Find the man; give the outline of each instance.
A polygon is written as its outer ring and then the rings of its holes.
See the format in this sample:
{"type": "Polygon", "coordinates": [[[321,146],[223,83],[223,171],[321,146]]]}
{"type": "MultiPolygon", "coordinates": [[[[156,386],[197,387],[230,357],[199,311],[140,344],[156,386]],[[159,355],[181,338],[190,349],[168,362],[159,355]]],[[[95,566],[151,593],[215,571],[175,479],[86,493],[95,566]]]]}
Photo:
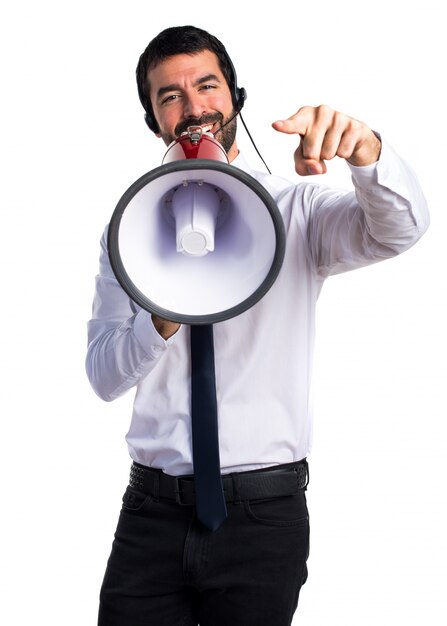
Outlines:
{"type": "Polygon", "coordinates": [[[311,435],[309,389],[313,347],[315,304],[324,281],[329,275],[395,256],[415,243],[429,225],[426,204],[415,177],[401,159],[364,124],[325,106],[303,107],[288,119],[272,124],[277,131],[301,136],[295,155],[296,172],[302,176],[325,173],[325,161],[336,156],[345,159],[352,172],[355,191],[343,194],[314,184],[294,183],[251,170],[237,149],[235,114],[244,102],[223,44],[207,33],[191,26],[164,30],[146,47],[137,69],[139,93],[151,128],[167,145],[193,124],[210,130],[224,146],[231,164],[249,173],[263,185],[274,198],[283,217],[287,240],[285,258],[278,279],[264,298],[245,313],[214,326],[220,457],[228,516],[214,532],[197,519],[193,479],[175,477],[192,475],[190,328],[152,315],[132,302],[117,283],[110,266],[104,234],[92,319],[89,324],[88,375],[97,394],[110,401],[136,386],[133,418],[127,437],[133,467],[101,593],[100,626],[187,626],[290,626],[301,587],[307,577],[309,526],[305,494],[311,435]]]}

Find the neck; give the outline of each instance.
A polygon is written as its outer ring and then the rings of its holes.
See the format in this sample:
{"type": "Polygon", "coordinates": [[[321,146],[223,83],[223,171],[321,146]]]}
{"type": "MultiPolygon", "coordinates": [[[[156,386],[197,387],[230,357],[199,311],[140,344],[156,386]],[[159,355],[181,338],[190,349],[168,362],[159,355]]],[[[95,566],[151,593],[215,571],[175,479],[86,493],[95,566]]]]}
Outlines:
{"type": "Polygon", "coordinates": [[[231,147],[227,154],[228,159],[230,163],[238,156],[239,152],[236,141],[235,141],[231,147]]]}

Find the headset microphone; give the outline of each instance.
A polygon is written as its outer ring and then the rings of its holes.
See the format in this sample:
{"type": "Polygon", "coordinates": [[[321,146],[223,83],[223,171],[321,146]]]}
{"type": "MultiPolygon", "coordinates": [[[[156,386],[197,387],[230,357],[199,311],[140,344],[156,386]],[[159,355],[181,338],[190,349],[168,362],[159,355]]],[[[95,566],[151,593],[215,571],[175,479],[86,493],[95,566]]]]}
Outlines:
{"type": "Polygon", "coordinates": [[[230,123],[239,115],[240,111],[238,110],[224,123],[213,133],[215,135],[224,128],[230,123]]]}

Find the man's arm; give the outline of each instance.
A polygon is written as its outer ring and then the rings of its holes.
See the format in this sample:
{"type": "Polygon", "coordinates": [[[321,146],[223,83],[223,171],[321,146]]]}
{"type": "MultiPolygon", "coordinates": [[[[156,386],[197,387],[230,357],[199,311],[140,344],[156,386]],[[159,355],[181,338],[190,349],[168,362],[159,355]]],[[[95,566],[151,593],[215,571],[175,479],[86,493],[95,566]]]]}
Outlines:
{"type": "Polygon", "coordinates": [[[392,257],[408,249],[422,236],[429,224],[428,210],[422,191],[412,170],[386,143],[382,143],[376,134],[363,123],[335,111],[326,106],[314,107],[304,107],[287,120],[274,122],[273,126],[280,132],[295,133],[301,136],[300,144],[294,155],[296,171],[301,175],[319,174],[327,172],[325,161],[338,156],[346,160],[351,170],[355,191],[350,193],[330,189],[322,185],[306,185],[304,190],[305,226],[310,253],[317,272],[323,278],[332,274],[349,270],[392,257]]]}
{"type": "Polygon", "coordinates": [[[181,326],[153,316],[133,303],[117,282],[110,264],[107,249],[107,235],[105,232],[101,240],[100,270],[96,280],[96,287],[93,305],[92,318],[88,324],[88,348],[86,360],[86,371],[93,389],[104,400],[111,401],[123,394],[151,372],[175,339],[174,335],[181,326]]]}

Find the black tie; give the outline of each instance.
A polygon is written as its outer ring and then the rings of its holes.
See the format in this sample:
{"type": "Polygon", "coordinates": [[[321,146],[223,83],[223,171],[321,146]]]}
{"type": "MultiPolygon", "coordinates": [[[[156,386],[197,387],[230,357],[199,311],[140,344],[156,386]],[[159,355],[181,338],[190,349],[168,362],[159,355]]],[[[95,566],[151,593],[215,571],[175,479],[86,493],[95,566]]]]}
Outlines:
{"type": "Polygon", "coordinates": [[[218,434],[217,411],[213,334],[213,325],[202,325],[200,326],[191,326],[191,360],[192,364],[191,385],[191,398],[193,462],[196,499],[196,508],[198,519],[206,526],[212,530],[217,530],[227,516],[227,511],[223,491],[220,467],[218,434]]]}

